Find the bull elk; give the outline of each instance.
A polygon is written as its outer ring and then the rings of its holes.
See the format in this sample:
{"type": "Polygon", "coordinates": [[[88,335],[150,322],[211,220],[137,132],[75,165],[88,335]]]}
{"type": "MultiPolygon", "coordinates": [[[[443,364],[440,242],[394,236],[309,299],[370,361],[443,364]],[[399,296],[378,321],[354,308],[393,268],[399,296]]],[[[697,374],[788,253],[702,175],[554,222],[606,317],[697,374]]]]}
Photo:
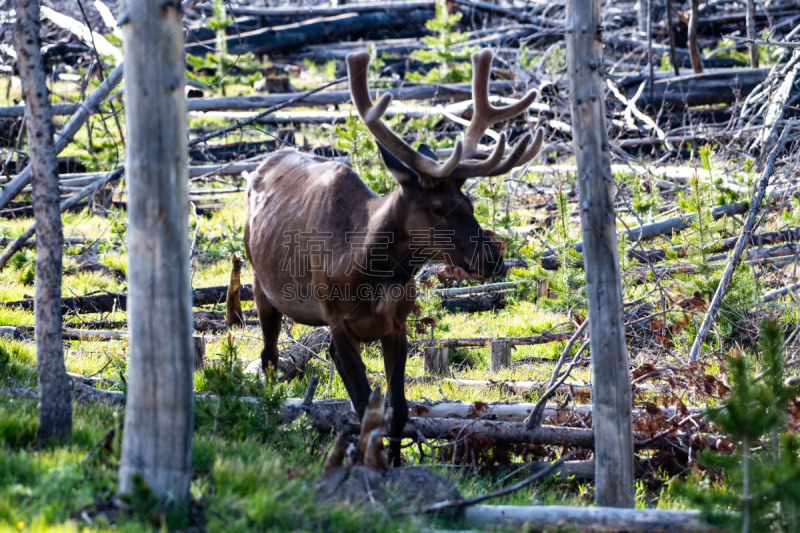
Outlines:
{"type": "Polygon", "coordinates": [[[279,331],[283,314],[308,326],[330,326],[331,354],[360,419],[363,415],[371,393],[360,351],[362,342],[381,341],[392,416],[389,455],[393,464],[400,464],[400,440],[408,415],[403,383],[408,349],[406,320],[416,301],[415,273],[428,261],[439,261],[458,267],[474,278],[487,278],[502,271],[503,257],[475,219],[472,201],[460,190],[467,178],[498,176],[531,160],[539,150],[543,132],[525,133],[506,156],[506,135],[501,133],[490,154],[478,152],[478,142],[490,126],[523,113],[537,96],[534,90],[512,105],[498,107],[489,103],[488,90],[492,53],[486,50],[472,54],[474,114],[462,140],[458,140],[448,160],[441,162],[425,144],[415,150],[387,127],[381,119],[392,98],[385,93],[375,105],[370,98],[367,80],[369,57],[365,52],[347,55],[350,92],[357,112],[378,143],[386,167],[400,185],[383,198],[372,192],[348,165],[293,150],[281,150],[269,156],[249,178],[246,193],[245,247],[253,269],[253,292],[265,343],[261,356],[263,368],[277,364],[279,331]]]}

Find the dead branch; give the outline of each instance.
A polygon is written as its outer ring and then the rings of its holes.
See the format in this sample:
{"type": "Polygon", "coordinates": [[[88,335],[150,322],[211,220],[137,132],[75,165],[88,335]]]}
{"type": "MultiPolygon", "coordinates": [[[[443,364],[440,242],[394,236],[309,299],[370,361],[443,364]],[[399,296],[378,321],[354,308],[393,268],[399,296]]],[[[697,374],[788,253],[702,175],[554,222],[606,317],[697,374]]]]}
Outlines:
{"type": "Polygon", "coordinates": [[[573,357],[570,365],[559,379],[559,373],[563,362],[577,340],[582,334],[588,326],[590,320],[586,319],[575,332],[565,346],[554,369],[546,391],[542,395],[537,402],[529,417],[525,420],[526,426],[530,429],[534,429],[540,424],[546,403],[558,390],[563,384],[569,376],[582,354],[589,345],[588,341],[585,342],[573,357]]]}
{"type": "MultiPolygon", "coordinates": [[[[95,193],[110,182],[119,180],[123,174],[123,167],[119,167],[113,171],[107,173],[101,178],[80,190],[61,202],[60,209],[63,212],[84,198],[90,196],[95,193]]],[[[36,222],[28,228],[0,254],[0,270],[2,270],[12,256],[23,247],[28,240],[32,237],[36,230],[36,222]]]]}
{"type": "Polygon", "coordinates": [[[772,151],[767,162],[757,189],[751,202],[751,206],[736,245],[731,254],[713,298],[709,305],[708,311],[698,331],[690,352],[690,361],[696,361],[700,353],[705,339],[719,309],[735,270],[741,259],[741,255],[747,246],[758,215],[762,208],[761,204],[766,193],[766,189],[769,182],[777,155],[782,149],[787,139],[788,134],[794,123],[794,117],[787,123],[775,147],[772,151]]]}
{"type": "Polygon", "coordinates": [[[518,482],[503,488],[489,493],[468,498],[463,498],[456,500],[447,500],[435,503],[425,508],[424,512],[429,513],[451,508],[460,508],[478,504],[478,503],[507,495],[522,489],[530,485],[536,481],[549,475],[554,472],[566,461],[575,455],[577,451],[571,451],[552,463],[549,467],[539,471],[531,475],[527,478],[518,482]]]}
{"type": "MultiPolygon", "coordinates": [[[[108,96],[121,80],[123,75],[123,63],[120,63],[83,103],[67,105],[74,106],[68,114],[74,113],[58,134],[54,141],[56,154],[61,153],[77,132],[96,109],[108,96]]],[[[31,173],[31,168],[29,164],[17,176],[4,186],[0,194],[0,208],[5,207],[22,189],[30,181],[31,173]]],[[[12,106],[18,109],[20,117],[24,114],[24,106],[12,106]]],[[[3,112],[11,108],[0,108],[0,118],[5,118],[3,112]]],[[[53,109],[53,115],[58,114],[55,105],[53,109]]]]}
{"type": "Polygon", "coordinates": [[[513,346],[518,345],[533,345],[565,340],[569,339],[573,332],[555,333],[546,332],[536,336],[520,337],[507,337],[497,338],[489,337],[467,338],[418,339],[409,339],[409,346],[414,346],[421,347],[426,346],[449,347],[468,347],[489,346],[491,342],[499,340],[506,341],[513,346]]]}

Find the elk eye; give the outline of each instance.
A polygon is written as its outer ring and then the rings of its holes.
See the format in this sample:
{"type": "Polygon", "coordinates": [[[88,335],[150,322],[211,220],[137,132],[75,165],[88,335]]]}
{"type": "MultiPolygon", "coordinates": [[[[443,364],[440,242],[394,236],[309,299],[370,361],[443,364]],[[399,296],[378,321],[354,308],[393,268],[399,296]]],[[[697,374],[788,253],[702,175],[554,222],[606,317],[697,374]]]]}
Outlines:
{"type": "Polygon", "coordinates": [[[432,214],[437,217],[442,218],[446,217],[446,212],[444,208],[441,206],[433,206],[431,209],[432,214]]]}

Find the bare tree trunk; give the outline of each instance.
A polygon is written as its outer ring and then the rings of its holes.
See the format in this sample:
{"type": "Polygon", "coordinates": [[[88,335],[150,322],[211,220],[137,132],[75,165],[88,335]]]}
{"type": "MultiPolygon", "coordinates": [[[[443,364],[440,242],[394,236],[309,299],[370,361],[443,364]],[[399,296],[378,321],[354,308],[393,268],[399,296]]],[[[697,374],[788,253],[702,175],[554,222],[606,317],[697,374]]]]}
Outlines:
{"type": "Polygon", "coordinates": [[[637,17],[637,29],[640,35],[644,36],[648,36],[649,30],[648,18],[651,5],[649,0],[637,0],[635,6],[637,17]]]}
{"type": "Polygon", "coordinates": [[[672,0],[666,0],[666,25],[669,41],[670,58],[676,76],[680,76],[680,71],[676,54],[675,45],[675,38],[672,20],[672,0]]]}
{"type": "Polygon", "coordinates": [[[124,494],[132,492],[134,476],[139,475],[162,502],[178,504],[173,511],[186,513],[191,478],[193,341],[192,336],[192,299],[189,264],[186,110],[184,94],[184,55],[180,3],[174,0],[130,0],[125,8],[128,17],[124,32],[126,111],[128,144],[126,167],[128,183],[129,300],[130,361],[118,492],[124,494]]]}
{"type": "Polygon", "coordinates": [[[26,104],[26,123],[33,180],[33,204],[36,223],[39,228],[35,282],[35,336],[40,404],[40,422],[37,438],[41,441],[55,438],[69,439],[72,431],[71,386],[65,370],[63,355],[61,299],[62,263],[62,229],[58,169],[52,133],[52,118],[39,37],[40,20],[38,0],[17,0],[16,47],[23,93],[26,104]]]}
{"type": "Polygon", "coordinates": [[[601,25],[599,0],[569,0],[566,39],[574,151],[578,170],[579,201],[587,287],[591,353],[593,370],[593,404],[596,468],[596,505],[619,507],[634,507],[632,403],[625,335],[624,337],[619,261],[612,192],[614,185],[611,174],[601,74],[602,64],[602,47],[598,29],[601,25]]]}
{"type": "Polygon", "coordinates": [[[688,46],[690,54],[690,59],[694,73],[698,74],[703,72],[702,60],[698,46],[697,39],[698,35],[699,15],[699,0],[691,0],[691,4],[690,15],[688,23],[688,46]]]}
{"type": "MultiPolygon", "coordinates": [[[[755,4],[755,0],[747,0],[746,5],[746,25],[747,39],[756,40],[755,17],[756,13],[755,4]]],[[[759,64],[758,46],[754,43],[748,44],[750,60],[750,66],[753,68],[758,68],[759,64]]]]}

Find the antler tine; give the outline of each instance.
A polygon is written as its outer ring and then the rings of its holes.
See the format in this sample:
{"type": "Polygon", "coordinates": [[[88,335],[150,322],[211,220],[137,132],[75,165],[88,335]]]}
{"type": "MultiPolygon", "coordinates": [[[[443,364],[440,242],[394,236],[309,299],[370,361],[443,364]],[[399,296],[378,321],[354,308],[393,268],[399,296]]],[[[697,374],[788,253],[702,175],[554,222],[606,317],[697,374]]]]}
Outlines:
{"type": "Polygon", "coordinates": [[[392,99],[391,93],[382,95],[377,104],[373,104],[369,93],[367,75],[368,77],[369,54],[362,52],[348,54],[346,58],[351,96],[358,113],[371,133],[384,147],[404,164],[413,170],[428,177],[437,178],[446,178],[456,168],[461,160],[463,151],[463,145],[461,141],[457,142],[449,159],[443,163],[431,159],[419,153],[388,128],[381,119],[392,99]]]}
{"type": "Polygon", "coordinates": [[[535,157],[539,151],[543,140],[543,131],[540,127],[535,133],[531,142],[531,133],[526,133],[514,148],[513,152],[502,162],[485,175],[487,177],[498,176],[506,173],[519,166],[525,165],[535,157]]]}
{"type": "Polygon", "coordinates": [[[488,90],[493,54],[488,48],[472,54],[473,70],[473,117],[465,134],[465,157],[473,157],[477,151],[477,145],[484,132],[495,123],[507,120],[525,111],[538,95],[536,90],[529,91],[523,98],[512,104],[505,106],[495,106],[490,103],[488,90]]]}
{"type": "Polygon", "coordinates": [[[500,164],[505,154],[506,142],[506,133],[501,133],[497,142],[493,150],[487,159],[483,160],[472,159],[461,163],[451,172],[450,177],[456,179],[466,178],[480,176],[485,176],[500,164]]]}

